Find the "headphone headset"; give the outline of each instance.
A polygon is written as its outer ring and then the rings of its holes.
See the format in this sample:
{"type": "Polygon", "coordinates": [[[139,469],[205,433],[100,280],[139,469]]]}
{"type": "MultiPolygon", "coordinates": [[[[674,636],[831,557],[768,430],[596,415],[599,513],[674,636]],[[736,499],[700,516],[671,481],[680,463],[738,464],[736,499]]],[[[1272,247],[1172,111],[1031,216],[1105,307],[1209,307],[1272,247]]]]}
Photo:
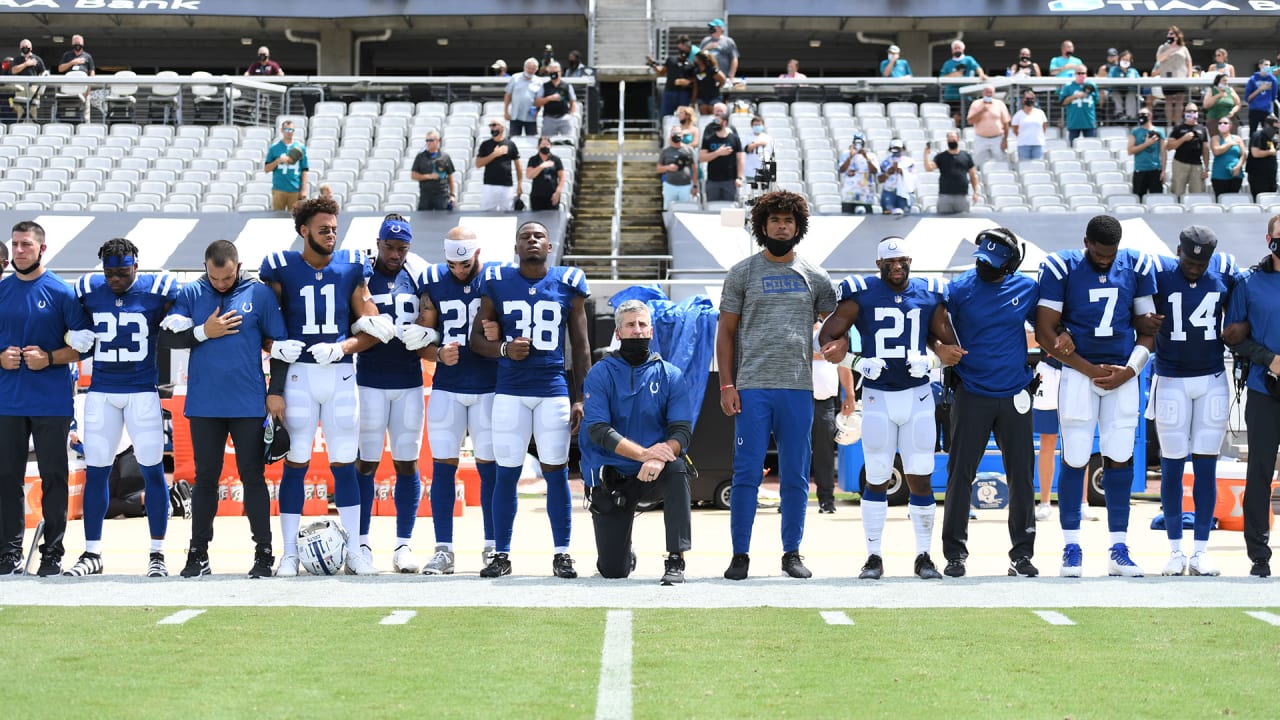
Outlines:
{"type": "Polygon", "coordinates": [[[1013,253],[998,269],[1008,275],[1015,273],[1020,266],[1025,255],[1025,244],[1020,245],[1012,232],[1004,228],[997,227],[982,231],[977,237],[975,241],[979,247],[987,243],[997,243],[1010,249],[1013,253]]]}

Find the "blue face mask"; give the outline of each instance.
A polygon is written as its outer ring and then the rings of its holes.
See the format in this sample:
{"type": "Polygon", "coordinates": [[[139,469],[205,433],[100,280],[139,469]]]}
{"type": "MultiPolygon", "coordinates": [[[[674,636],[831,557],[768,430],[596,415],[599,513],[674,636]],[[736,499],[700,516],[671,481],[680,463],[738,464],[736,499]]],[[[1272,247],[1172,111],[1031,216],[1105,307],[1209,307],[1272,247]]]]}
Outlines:
{"type": "Polygon", "coordinates": [[[764,125],[753,125],[752,130],[754,133],[759,134],[764,132],[764,125]]]}

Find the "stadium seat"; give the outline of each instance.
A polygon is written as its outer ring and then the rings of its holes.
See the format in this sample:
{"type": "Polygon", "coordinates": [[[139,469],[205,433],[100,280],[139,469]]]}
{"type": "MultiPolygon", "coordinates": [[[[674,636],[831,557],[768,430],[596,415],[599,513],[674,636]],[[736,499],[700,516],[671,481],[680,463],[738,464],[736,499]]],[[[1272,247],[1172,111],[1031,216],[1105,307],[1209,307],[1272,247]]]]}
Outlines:
{"type": "Polygon", "coordinates": [[[1240,203],[1227,206],[1227,212],[1231,214],[1259,214],[1263,212],[1263,206],[1249,203],[1240,203]]]}
{"type": "MultiPolygon", "coordinates": [[[[1187,211],[1182,205],[1175,203],[1167,203],[1163,204],[1147,204],[1148,212],[1152,214],[1182,214],[1187,211]]],[[[1144,199],[1144,201],[1152,196],[1149,193],[1144,199]]]]}
{"type": "Polygon", "coordinates": [[[1175,205],[1179,202],[1177,196],[1166,193],[1147,193],[1143,199],[1143,204],[1150,208],[1159,205],[1175,205]]]}
{"type": "Polygon", "coordinates": [[[1252,197],[1247,193],[1223,193],[1217,197],[1217,203],[1225,207],[1229,207],[1234,205],[1249,204],[1253,203],[1252,197]]]}

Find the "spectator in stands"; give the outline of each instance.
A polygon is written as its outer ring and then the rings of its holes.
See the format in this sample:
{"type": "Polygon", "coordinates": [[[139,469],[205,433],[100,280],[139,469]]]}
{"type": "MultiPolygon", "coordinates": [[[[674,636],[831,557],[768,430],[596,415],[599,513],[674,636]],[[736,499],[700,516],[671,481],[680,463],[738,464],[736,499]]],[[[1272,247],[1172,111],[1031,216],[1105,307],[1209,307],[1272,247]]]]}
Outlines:
{"type": "Polygon", "coordinates": [[[684,141],[685,135],[679,127],[673,127],[669,138],[670,144],[661,151],[656,169],[661,178],[663,195],[663,210],[670,209],[672,203],[693,201],[697,193],[697,175],[692,147],[684,141]]]}
{"type": "MultiPolygon", "coordinates": [[[[1176,26],[1169,26],[1166,37],[1166,42],[1157,49],[1156,62],[1152,71],[1152,77],[1175,78],[1189,78],[1192,74],[1192,62],[1190,52],[1185,43],[1185,38],[1181,30],[1176,26]]],[[[1182,117],[1186,100],[1186,86],[1166,85],[1164,89],[1166,119],[1169,124],[1173,124],[1178,118],[1182,117]]]]}
{"type": "Polygon", "coordinates": [[[1006,70],[1006,75],[1010,77],[1022,78],[1037,77],[1041,77],[1042,73],[1038,64],[1033,61],[1031,50],[1025,47],[1020,49],[1017,61],[1006,70]]]}
{"type": "Polygon", "coordinates": [[[0,243],[0,279],[2,279],[9,263],[9,253],[7,245],[3,243],[0,243]]]}
{"type": "Polygon", "coordinates": [[[787,61],[786,71],[778,76],[781,79],[807,79],[807,75],[799,71],[799,61],[794,58],[787,61]]]}
{"type": "Polygon", "coordinates": [[[270,59],[270,52],[268,46],[261,46],[257,52],[257,61],[249,65],[244,74],[246,76],[256,76],[260,75],[273,76],[281,76],[285,74],[280,65],[274,61],[270,59]]]}
{"type": "Polygon", "coordinates": [[[1104,63],[1100,65],[1095,73],[1095,77],[1104,78],[1111,77],[1112,70],[1118,67],[1119,59],[1119,51],[1115,48],[1108,48],[1106,55],[1106,59],[1104,63]]]}
{"type": "Polygon", "coordinates": [[[676,109],[675,115],[677,122],[675,126],[681,131],[683,145],[693,153],[700,147],[700,140],[701,134],[696,125],[696,114],[692,106],[681,106],[676,109]]]}
{"type": "Polygon", "coordinates": [[[883,77],[912,77],[912,72],[909,63],[900,57],[900,48],[896,45],[890,45],[887,50],[887,54],[886,59],[881,61],[880,66],[880,75],[883,77]]]}
{"type": "MultiPolygon", "coordinates": [[[[15,59],[8,72],[13,75],[30,76],[42,76],[48,71],[43,59],[33,52],[33,46],[30,40],[23,38],[19,44],[19,57],[23,58],[20,62],[15,59]]],[[[10,99],[9,103],[17,116],[18,121],[22,119],[25,106],[10,99]]],[[[32,86],[21,86],[16,92],[27,93],[31,91],[32,86]]],[[[33,112],[37,109],[33,105],[33,112]]]]}
{"type": "MultiPolygon", "coordinates": [[[[987,75],[976,59],[971,56],[965,54],[965,43],[959,40],[952,42],[952,57],[943,63],[939,76],[948,78],[977,77],[983,80],[987,80],[987,75]]],[[[944,87],[943,98],[951,108],[954,121],[956,125],[960,125],[963,106],[959,91],[960,84],[949,84],[944,87]]]]}
{"type": "Polygon", "coordinates": [[[1272,73],[1270,60],[1263,58],[1257,62],[1257,71],[1248,79],[1245,90],[1245,101],[1248,106],[1249,130],[1251,137],[1266,116],[1272,113],[1273,105],[1277,97],[1277,80],[1272,73]]]}
{"type": "Polygon", "coordinates": [[[722,87],[727,77],[717,66],[717,62],[711,54],[705,50],[694,55],[694,87],[693,98],[702,114],[712,114],[714,106],[723,105],[722,87]]]}
{"type": "Polygon", "coordinates": [[[589,77],[594,75],[594,71],[583,63],[582,58],[582,53],[576,49],[569,52],[564,70],[564,77],[589,77]]]}
{"type": "Polygon", "coordinates": [[[536,58],[528,58],[524,63],[524,69],[522,73],[510,78],[504,92],[504,117],[510,124],[510,133],[512,137],[522,135],[537,136],[537,119],[538,107],[535,103],[543,81],[537,75],[539,65],[536,58]]]}
{"type": "Polygon", "coordinates": [[[425,148],[415,157],[411,171],[411,178],[419,183],[420,193],[417,211],[439,211],[450,210],[456,202],[457,196],[455,167],[450,156],[441,149],[441,137],[437,128],[429,128],[425,134],[425,148]]]}
{"type": "Polygon", "coordinates": [[[1214,53],[1214,62],[1208,66],[1209,71],[1217,73],[1224,73],[1230,78],[1236,77],[1236,72],[1234,66],[1228,62],[1228,51],[1223,48],[1217,48],[1214,53]]]}
{"type": "Polygon", "coordinates": [[[717,124],[728,128],[728,131],[736,136],[737,132],[730,122],[729,111],[728,106],[722,102],[718,102],[711,107],[712,120],[704,127],[703,134],[704,137],[712,132],[712,125],[717,124]]]}
{"type": "Polygon", "coordinates": [[[287,119],[280,125],[281,139],[270,147],[265,161],[264,172],[272,172],[272,209],[276,211],[286,211],[291,212],[299,200],[307,196],[308,157],[305,146],[302,142],[295,140],[295,129],[293,121],[287,119]]]}
{"type": "Polygon", "coordinates": [[[967,121],[975,131],[973,160],[979,167],[989,160],[1004,160],[1007,153],[1007,138],[1010,126],[1011,116],[1007,106],[1002,100],[995,98],[995,87],[988,83],[983,86],[981,97],[972,102],[968,110],[967,121]]]}
{"type": "Polygon", "coordinates": [[[1089,79],[1087,69],[1082,67],[1074,71],[1073,80],[1060,88],[1058,98],[1065,111],[1069,140],[1072,144],[1079,137],[1096,137],[1097,131],[1096,111],[1098,98],[1098,87],[1089,79]]]}
{"type": "Polygon", "coordinates": [[[1072,79],[1078,70],[1085,70],[1088,75],[1087,65],[1080,59],[1073,55],[1074,45],[1072,41],[1066,40],[1062,42],[1060,55],[1055,57],[1050,61],[1049,74],[1060,78],[1072,79]]]}
{"type": "Polygon", "coordinates": [[[1277,189],[1277,135],[1279,122],[1275,114],[1269,114],[1264,119],[1261,127],[1251,135],[1249,154],[1246,164],[1246,173],[1249,179],[1249,185],[1255,201],[1260,193],[1274,193],[1277,189]]]}
{"type": "Polygon", "coordinates": [[[772,158],[772,138],[766,131],[765,122],[761,116],[754,115],[751,121],[751,127],[752,137],[746,141],[743,148],[745,157],[744,166],[744,177],[747,183],[751,182],[762,165],[764,161],[772,158]]]}
{"type": "Polygon", "coordinates": [[[905,144],[901,139],[895,138],[890,141],[888,157],[882,161],[877,179],[880,186],[880,202],[883,214],[903,215],[909,213],[912,206],[916,185],[914,160],[906,153],[905,144]]]}
{"type": "Polygon", "coordinates": [[[673,114],[677,107],[691,105],[694,80],[694,67],[690,57],[691,43],[688,35],[679,35],[676,42],[676,52],[670,54],[661,66],[651,57],[646,58],[647,63],[657,76],[667,78],[663,94],[661,115],[665,116],[673,114]]]}
{"type": "Polygon", "coordinates": [[[1224,73],[1218,73],[1215,77],[1213,83],[1206,89],[1202,107],[1206,108],[1207,125],[1216,127],[1216,121],[1224,118],[1230,121],[1233,131],[1238,121],[1237,116],[1241,106],[1240,98],[1236,91],[1228,84],[1228,76],[1224,73]]]}
{"type": "Polygon", "coordinates": [[[549,68],[552,63],[556,62],[553,45],[547,43],[544,47],[544,52],[537,73],[540,77],[549,75],[549,68]]]}
{"type": "Polygon", "coordinates": [[[977,167],[969,153],[959,149],[959,131],[953,130],[946,134],[947,149],[930,158],[926,155],[926,171],[931,172],[937,170],[939,174],[937,209],[938,215],[948,215],[968,212],[970,195],[974,203],[979,201],[977,167]]]}
{"type": "Polygon", "coordinates": [[[333,194],[332,187],[327,183],[321,183],[318,188],[318,198],[329,200],[337,203],[337,199],[333,194]]]}
{"type": "Polygon", "coordinates": [[[1153,125],[1151,111],[1144,108],[1138,111],[1138,126],[1131,130],[1127,142],[1127,152],[1133,159],[1132,190],[1141,200],[1148,193],[1162,193],[1166,179],[1165,161],[1166,157],[1164,137],[1162,131],[1153,125]]]}
{"type": "MultiPolygon", "coordinates": [[[[1112,88],[1108,93],[1113,105],[1113,113],[1116,118],[1122,120],[1128,120],[1137,116],[1140,99],[1140,90],[1138,86],[1112,88]]],[[[1141,73],[1132,66],[1132,53],[1127,49],[1120,53],[1117,64],[1109,72],[1108,77],[1114,78],[1135,79],[1141,78],[1141,73]]]]}
{"type": "Polygon", "coordinates": [[[548,80],[542,85],[540,94],[535,101],[535,105],[542,109],[542,136],[572,136],[574,132],[574,118],[577,106],[576,94],[572,86],[562,81],[561,64],[554,60],[546,66],[548,80]]]}
{"type": "Polygon", "coordinates": [[[1230,119],[1222,118],[1217,121],[1217,134],[1212,137],[1210,147],[1213,156],[1211,176],[1211,183],[1216,199],[1225,193],[1238,193],[1243,183],[1244,160],[1248,151],[1245,141],[1238,135],[1233,133],[1230,119]]]}
{"type": "Polygon", "coordinates": [[[566,174],[562,160],[552,153],[552,144],[549,136],[544,135],[539,138],[537,155],[529,161],[525,177],[531,181],[530,200],[530,211],[546,210],[558,209],[565,188],[566,174]]]}
{"type": "Polygon", "coordinates": [[[504,60],[498,58],[490,67],[496,77],[510,77],[507,69],[507,65],[504,60]]]}
{"type": "Polygon", "coordinates": [[[855,132],[848,150],[841,156],[838,166],[841,182],[841,198],[842,212],[846,214],[870,214],[876,197],[876,171],[879,166],[876,156],[867,147],[866,138],[862,132],[855,132]]]}
{"type": "Polygon", "coordinates": [[[727,27],[724,20],[718,18],[708,22],[709,35],[705,36],[700,44],[703,51],[714,53],[717,65],[728,78],[736,78],[739,65],[739,53],[735,42],[727,34],[727,27]]]}
{"type": "Polygon", "coordinates": [[[503,124],[494,118],[489,124],[491,138],[484,141],[478,146],[475,164],[476,168],[484,168],[481,204],[481,211],[512,212],[515,201],[520,198],[521,192],[514,178],[522,178],[523,174],[518,149],[514,142],[506,138],[503,124]]]}
{"type": "MultiPolygon", "coordinates": [[[[64,74],[76,69],[90,76],[96,76],[96,64],[92,55],[84,50],[84,40],[82,35],[72,35],[71,50],[64,53],[58,67],[59,72],[64,74]]],[[[83,122],[88,123],[90,119],[90,110],[89,95],[90,91],[87,86],[83,93],[83,122]]]]}
{"type": "Polygon", "coordinates": [[[1046,115],[1038,106],[1038,100],[1033,89],[1028,88],[1023,91],[1021,108],[1013,117],[1010,122],[1017,144],[1017,156],[1019,160],[1037,160],[1044,157],[1045,127],[1048,121],[1046,115]]]}
{"type": "Polygon", "coordinates": [[[1180,197],[1187,192],[1202,193],[1205,188],[1205,181],[1208,177],[1211,164],[1208,132],[1206,128],[1198,123],[1199,114],[1197,106],[1191,102],[1185,108],[1183,117],[1184,121],[1173,129],[1164,149],[1174,151],[1170,191],[1180,197]]]}
{"type": "Polygon", "coordinates": [[[718,116],[706,128],[699,154],[699,161],[706,164],[706,181],[704,185],[704,196],[707,202],[728,201],[736,201],[739,188],[742,186],[745,168],[745,160],[741,140],[730,128],[726,120],[718,116]]]}

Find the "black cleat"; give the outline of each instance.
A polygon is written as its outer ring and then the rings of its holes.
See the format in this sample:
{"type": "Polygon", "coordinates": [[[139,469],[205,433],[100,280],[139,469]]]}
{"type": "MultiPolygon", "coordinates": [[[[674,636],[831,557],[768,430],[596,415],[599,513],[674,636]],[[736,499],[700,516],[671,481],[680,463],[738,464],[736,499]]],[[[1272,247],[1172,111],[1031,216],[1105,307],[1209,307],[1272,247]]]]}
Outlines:
{"type": "Polygon", "coordinates": [[[881,556],[871,553],[861,569],[858,579],[880,579],[883,574],[883,562],[881,556]]]}
{"type": "Polygon", "coordinates": [[[819,512],[822,514],[834,514],[836,511],[834,500],[829,499],[819,501],[819,512]]]}
{"type": "MultiPolygon", "coordinates": [[[[56,576],[62,574],[61,560],[61,556],[51,555],[42,555],[41,561],[36,574],[40,577],[56,576]]],[[[99,559],[98,568],[95,574],[102,574],[100,558],[99,559]]],[[[95,554],[94,558],[99,558],[95,554]]]]}
{"type": "Polygon", "coordinates": [[[167,577],[168,573],[163,554],[159,552],[152,552],[149,556],[148,570],[146,576],[154,578],[157,577],[167,577]]]}
{"type": "Polygon", "coordinates": [[[812,577],[812,573],[803,563],[803,559],[797,550],[785,553],[782,557],[781,566],[783,571],[788,575],[794,578],[806,579],[812,577]]]}
{"type": "Polygon", "coordinates": [[[573,561],[568,553],[557,553],[553,558],[553,575],[560,578],[567,579],[574,579],[578,577],[573,561]]]}
{"type": "Polygon", "coordinates": [[[1255,560],[1250,571],[1250,575],[1253,576],[1262,578],[1269,577],[1271,574],[1270,565],[1268,560],[1255,560]]]}
{"type": "Polygon", "coordinates": [[[637,565],[637,557],[633,549],[631,549],[629,557],[629,572],[634,573],[636,569],[637,565]]]}
{"type": "Polygon", "coordinates": [[[211,573],[207,551],[191,548],[188,552],[187,561],[180,573],[180,577],[187,578],[201,577],[212,574],[211,573]]]}
{"type": "Polygon", "coordinates": [[[943,576],[938,572],[934,563],[927,552],[918,554],[915,560],[914,566],[915,574],[922,579],[932,580],[935,579],[942,579],[943,576]]]}
{"type": "Polygon", "coordinates": [[[265,547],[259,547],[255,549],[254,563],[248,573],[248,577],[253,578],[273,577],[274,559],[270,547],[265,547]]]}
{"type": "Polygon", "coordinates": [[[685,562],[682,555],[678,553],[670,553],[665,561],[665,568],[664,573],[661,579],[661,584],[665,586],[683,583],[684,579],[685,562]]]}
{"type": "Polygon", "coordinates": [[[7,575],[20,575],[23,571],[23,567],[22,556],[10,554],[0,557],[0,576],[7,575]]]}
{"type": "Polygon", "coordinates": [[[730,566],[724,573],[724,578],[732,580],[743,580],[748,576],[749,564],[749,555],[745,553],[739,553],[733,555],[730,566]]]}
{"type": "Polygon", "coordinates": [[[943,572],[946,576],[956,578],[965,576],[966,572],[965,560],[962,558],[949,559],[943,572]]]}
{"type": "Polygon", "coordinates": [[[492,560],[485,568],[480,571],[480,576],[484,578],[496,578],[511,574],[512,569],[508,553],[495,553],[492,560]]]}
{"type": "Polygon", "coordinates": [[[1008,572],[1008,576],[1021,577],[1037,577],[1039,572],[1028,557],[1020,557],[1010,561],[1008,572]]]}

